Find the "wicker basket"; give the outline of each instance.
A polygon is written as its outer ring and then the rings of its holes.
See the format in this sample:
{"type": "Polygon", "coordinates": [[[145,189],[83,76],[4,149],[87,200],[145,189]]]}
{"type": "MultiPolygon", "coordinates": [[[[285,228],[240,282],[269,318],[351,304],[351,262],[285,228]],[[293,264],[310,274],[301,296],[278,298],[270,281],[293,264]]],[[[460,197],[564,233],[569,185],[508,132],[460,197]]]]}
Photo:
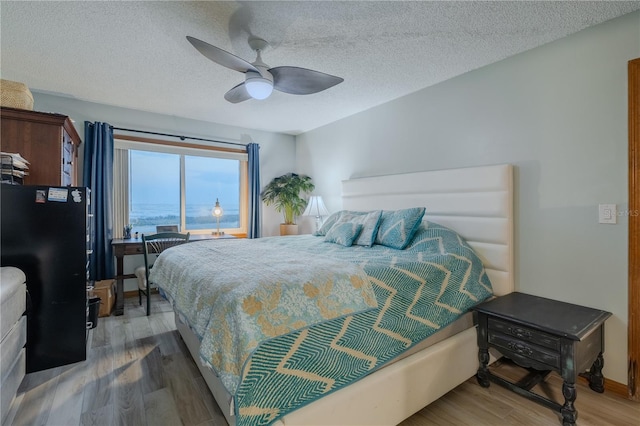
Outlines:
{"type": "Polygon", "coordinates": [[[4,107],[8,107],[27,110],[33,110],[33,103],[34,103],[32,94],[29,89],[25,84],[8,80],[0,79],[0,105],[4,107]]]}

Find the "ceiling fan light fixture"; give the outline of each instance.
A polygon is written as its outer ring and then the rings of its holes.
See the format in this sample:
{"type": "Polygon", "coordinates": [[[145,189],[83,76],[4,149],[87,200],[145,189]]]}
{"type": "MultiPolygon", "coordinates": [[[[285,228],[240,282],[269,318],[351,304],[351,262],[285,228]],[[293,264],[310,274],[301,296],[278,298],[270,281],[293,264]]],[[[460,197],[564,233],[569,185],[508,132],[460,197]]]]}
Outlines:
{"type": "Polygon", "coordinates": [[[268,98],[275,89],[281,92],[297,95],[307,95],[320,92],[330,88],[344,81],[344,79],[321,72],[294,66],[283,66],[272,68],[261,60],[261,52],[270,45],[263,39],[252,37],[248,40],[251,48],[255,51],[257,56],[254,62],[250,63],[224,50],[188,35],[187,40],[203,55],[212,61],[229,69],[240,72],[245,74],[245,81],[233,87],[225,93],[224,98],[234,104],[252,99],[262,100],[268,98]]]}
{"type": "Polygon", "coordinates": [[[245,82],[245,86],[248,93],[252,98],[260,100],[268,98],[271,94],[273,90],[273,82],[266,78],[259,76],[261,77],[256,77],[248,78],[245,82]]]}

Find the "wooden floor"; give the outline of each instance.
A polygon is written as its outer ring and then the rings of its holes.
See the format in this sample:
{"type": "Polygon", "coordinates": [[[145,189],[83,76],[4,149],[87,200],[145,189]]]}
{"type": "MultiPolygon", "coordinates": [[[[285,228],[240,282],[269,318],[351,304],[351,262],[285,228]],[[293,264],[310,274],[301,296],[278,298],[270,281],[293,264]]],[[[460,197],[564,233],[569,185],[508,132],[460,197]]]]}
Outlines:
{"type": "MultiPolygon", "coordinates": [[[[152,299],[152,315],[146,318],[143,308],[137,305],[137,299],[126,299],[124,316],[100,318],[96,329],[90,332],[88,357],[87,361],[27,375],[4,423],[8,425],[49,425],[64,426],[87,425],[169,425],[192,425],[227,426],[226,422],[176,330],[171,309],[157,294],[152,299]]],[[[494,384],[488,389],[480,388],[473,378],[403,422],[401,426],[445,425],[561,425],[559,415],[494,384]]],[[[608,393],[598,394],[579,384],[576,405],[579,413],[578,426],[626,425],[640,426],[640,405],[608,393]]],[[[553,375],[535,389],[560,401],[561,397],[559,377],[553,375]]],[[[505,363],[493,370],[509,378],[516,378],[521,370],[505,363]]]]}

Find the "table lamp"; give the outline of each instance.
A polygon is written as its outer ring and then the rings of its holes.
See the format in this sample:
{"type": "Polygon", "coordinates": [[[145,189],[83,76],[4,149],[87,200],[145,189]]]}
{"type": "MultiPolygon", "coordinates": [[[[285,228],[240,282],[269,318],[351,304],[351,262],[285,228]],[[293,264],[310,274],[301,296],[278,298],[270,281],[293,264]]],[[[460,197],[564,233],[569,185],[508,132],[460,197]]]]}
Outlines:
{"type": "Polygon", "coordinates": [[[319,229],[321,224],[321,218],[330,214],[328,210],[325,205],[321,196],[311,196],[308,201],[307,206],[302,216],[314,216],[316,220],[316,233],[319,229]]]}
{"type": "Polygon", "coordinates": [[[212,211],[212,216],[216,217],[217,225],[217,231],[213,231],[212,234],[216,236],[220,236],[225,234],[224,233],[220,231],[220,218],[223,214],[223,210],[220,206],[220,204],[218,199],[217,197],[215,205],[212,211]]]}

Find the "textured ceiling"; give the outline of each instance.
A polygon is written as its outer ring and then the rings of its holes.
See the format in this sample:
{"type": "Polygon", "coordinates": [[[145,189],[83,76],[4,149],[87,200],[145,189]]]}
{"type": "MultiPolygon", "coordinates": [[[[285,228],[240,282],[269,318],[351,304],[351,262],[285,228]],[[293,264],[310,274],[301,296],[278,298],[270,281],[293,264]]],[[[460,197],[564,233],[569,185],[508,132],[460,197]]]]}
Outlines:
{"type": "Polygon", "coordinates": [[[301,1],[293,2],[119,2],[11,2],[0,2],[1,78],[25,82],[31,89],[111,105],[250,128],[295,134],[301,133],[554,40],[588,27],[639,9],[640,2],[448,2],[368,2],[301,1]],[[186,39],[187,34],[224,49],[251,62],[256,58],[246,42],[250,35],[258,36],[270,42],[271,46],[262,57],[271,67],[285,65],[304,67],[343,77],[343,83],[318,94],[298,96],[276,92],[264,101],[251,100],[238,104],[227,103],[223,98],[225,91],[243,81],[243,75],[215,64],[196,51],[186,39]]]}

